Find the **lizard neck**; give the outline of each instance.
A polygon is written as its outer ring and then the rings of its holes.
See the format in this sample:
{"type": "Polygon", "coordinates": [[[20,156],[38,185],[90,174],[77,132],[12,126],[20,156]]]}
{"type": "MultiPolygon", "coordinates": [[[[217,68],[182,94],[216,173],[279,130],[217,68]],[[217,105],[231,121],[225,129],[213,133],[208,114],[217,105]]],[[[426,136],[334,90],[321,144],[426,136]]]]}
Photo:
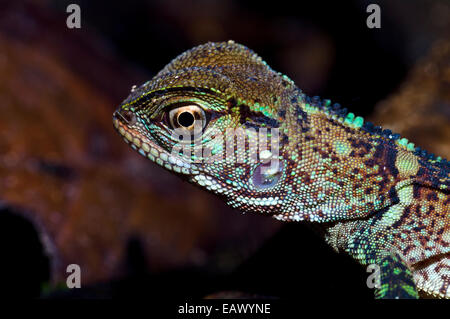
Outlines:
{"type": "Polygon", "coordinates": [[[406,142],[396,134],[364,122],[362,118],[357,117],[338,106],[331,106],[329,102],[307,97],[298,91],[291,100],[292,105],[286,108],[285,120],[283,129],[289,138],[287,144],[282,146],[282,155],[286,162],[288,180],[285,184],[287,188],[285,201],[286,211],[291,210],[294,204],[298,213],[293,215],[279,214],[278,219],[306,220],[324,222],[364,219],[403,200],[409,200],[410,194],[402,190],[405,186],[417,183],[433,188],[449,188],[447,162],[430,155],[422,157],[412,143],[406,142]]]}

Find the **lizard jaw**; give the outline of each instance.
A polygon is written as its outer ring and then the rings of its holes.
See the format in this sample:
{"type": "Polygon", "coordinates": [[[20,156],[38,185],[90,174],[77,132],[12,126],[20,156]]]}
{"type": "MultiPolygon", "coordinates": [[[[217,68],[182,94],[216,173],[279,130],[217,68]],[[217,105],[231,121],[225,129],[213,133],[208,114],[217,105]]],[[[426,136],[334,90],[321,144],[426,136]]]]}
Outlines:
{"type": "Polygon", "coordinates": [[[199,174],[199,171],[192,165],[178,157],[174,156],[152,141],[148,138],[144,136],[135,129],[126,124],[116,112],[113,117],[113,125],[117,132],[122,136],[124,141],[140,154],[168,170],[184,175],[188,175],[191,176],[199,174]]]}
{"type": "Polygon", "coordinates": [[[120,115],[115,112],[113,118],[113,125],[117,132],[122,136],[124,141],[132,147],[135,151],[166,169],[177,173],[188,180],[188,182],[214,192],[215,193],[220,196],[225,196],[233,194],[232,187],[221,182],[215,181],[214,177],[205,172],[200,171],[195,165],[186,162],[179,158],[176,158],[156,143],[141,133],[135,128],[129,125],[129,122],[120,115]]]}

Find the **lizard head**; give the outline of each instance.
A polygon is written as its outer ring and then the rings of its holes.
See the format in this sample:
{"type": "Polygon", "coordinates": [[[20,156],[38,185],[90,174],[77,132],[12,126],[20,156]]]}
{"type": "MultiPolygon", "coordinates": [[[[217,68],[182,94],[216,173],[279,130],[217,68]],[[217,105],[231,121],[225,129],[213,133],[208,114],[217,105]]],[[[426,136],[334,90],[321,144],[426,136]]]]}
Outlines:
{"type": "Polygon", "coordinates": [[[132,91],[113,115],[113,124],[126,142],[139,153],[168,170],[209,191],[224,197],[229,205],[244,212],[259,212],[272,215],[281,220],[304,220],[328,222],[348,218],[365,218],[375,211],[379,211],[399,202],[398,190],[411,181],[420,168],[413,147],[388,130],[384,131],[336,105],[331,106],[330,101],[306,97],[289,78],[272,70],[257,54],[243,46],[230,41],[221,43],[208,43],[194,48],[180,55],[159,72],[153,79],[132,91]]]}
{"type": "Polygon", "coordinates": [[[292,90],[298,90],[290,79],[270,69],[265,62],[251,50],[232,41],[220,43],[208,43],[194,48],[178,56],[150,81],[133,90],[113,115],[114,126],[132,148],[159,165],[212,192],[225,197],[228,204],[243,211],[254,211],[273,214],[280,209],[284,190],[281,185],[286,176],[286,164],[283,160],[283,143],[287,143],[285,114],[285,106],[292,90]]]}

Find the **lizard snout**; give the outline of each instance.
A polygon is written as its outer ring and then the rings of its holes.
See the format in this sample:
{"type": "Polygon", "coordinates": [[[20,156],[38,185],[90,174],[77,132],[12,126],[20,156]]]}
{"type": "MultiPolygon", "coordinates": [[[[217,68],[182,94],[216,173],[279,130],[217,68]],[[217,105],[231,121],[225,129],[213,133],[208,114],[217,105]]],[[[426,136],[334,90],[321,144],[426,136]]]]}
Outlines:
{"type": "Polygon", "coordinates": [[[133,125],[136,121],[136,115],[131,111],[123,109],[119,109],[114,112],[113,117],[116,120],[118,120],[128,125],[133,125]]]}

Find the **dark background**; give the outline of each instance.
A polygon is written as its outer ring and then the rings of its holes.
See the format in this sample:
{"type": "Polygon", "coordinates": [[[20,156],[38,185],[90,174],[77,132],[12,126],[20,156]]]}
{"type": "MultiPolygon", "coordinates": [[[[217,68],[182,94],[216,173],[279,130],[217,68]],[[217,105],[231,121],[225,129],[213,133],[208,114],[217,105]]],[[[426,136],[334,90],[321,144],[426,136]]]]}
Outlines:
{"type": "MultiPolygon", "coordinates": [[[[191,47],[209,41],[224,41],[232,39],[253,49],[274,69],[288,75],[309,95],[317,95],[338,102],[359,115],[370,116],[378,103],[399,89],[413,66],[427,53],[434,42],[442,36],[448,25],[449,7],[446,1],[399,1],[281,1],[275,2],[253,1],[92,1],[22,1],[0,5],[0,30],[7,38],[22,41],[25,49],[32,43],[44,43],[44,50],[56,50],[69,70],[79,77],[96,92],[109,98],[111,112],[127,95],[131,86],[148,80],[176,56],[191,47]],[[65,26],[65,8],[72,2],[81,6],[82,26],[81,30],[68,30],[65,26]],[[368,29],[366,25],[366,6],[374,2],[381,6],[381,29],[368,29]]],[[[247,217],[229,209],[223,204],[212,201],[207,212],[216,237],[207,232],[190,249],[200,249],[202,257],[193,262],[175,260],[165,264],[158,261],[158,254],[152,256],[152,249],[161,250],[164,257],[174,254],[170,245],[148,244],[139,233],[130,232],[121,243],[124,251],[120,258],[120,270],[91,277],[81,290],[55,289],[62,280],[52,281],[52,255],[45,251],[41,234],[47,229],[36,227],[36,218],[28,218],[27,209],[7,199],[1,200],[0,231],[3,289],[7,296],[56,298],[161,297],[185,298],[209,295],[308,298],[370,299],[374,296],[365,283],[367,275],[364,269],[345,256],[337,255],[305,225],[292,223],[280,226],[280,222],[260,216],[247,217]]],[[[170,202],[188,196],[183,190],[193,188],[189,185],[178,186],[179,181],[149,163],[136,165],[135,154],[125,147],[118,136],[113,142],[123,155],[134,159],[120,164],[124,180],[130,178],[129,172],[138,169],[155,172],[146,182],[151,192],[157,193],[155,184],[166,183],[170,202]]],[[[71,182],[81,174],[63,161],[49,164],[45,162],[38,168],[53,176],[71,182]]],[[[152,207],[145,217],[152,222],[152,207]]],[[[76,263],[78,254],[66,259],[76,263]]],[[[106,152],[98,158],[118,155],[106,152]]],[[[27,87],[22,87],[21,94],[27,96],[27,87]]],[[[202,208],[202,199],[195,204],[202,208]]],[[[100,222],[96,227],[107,227],[100,222]]],[[[43,184],[34,187],[46,188],[43,184]]]]}

